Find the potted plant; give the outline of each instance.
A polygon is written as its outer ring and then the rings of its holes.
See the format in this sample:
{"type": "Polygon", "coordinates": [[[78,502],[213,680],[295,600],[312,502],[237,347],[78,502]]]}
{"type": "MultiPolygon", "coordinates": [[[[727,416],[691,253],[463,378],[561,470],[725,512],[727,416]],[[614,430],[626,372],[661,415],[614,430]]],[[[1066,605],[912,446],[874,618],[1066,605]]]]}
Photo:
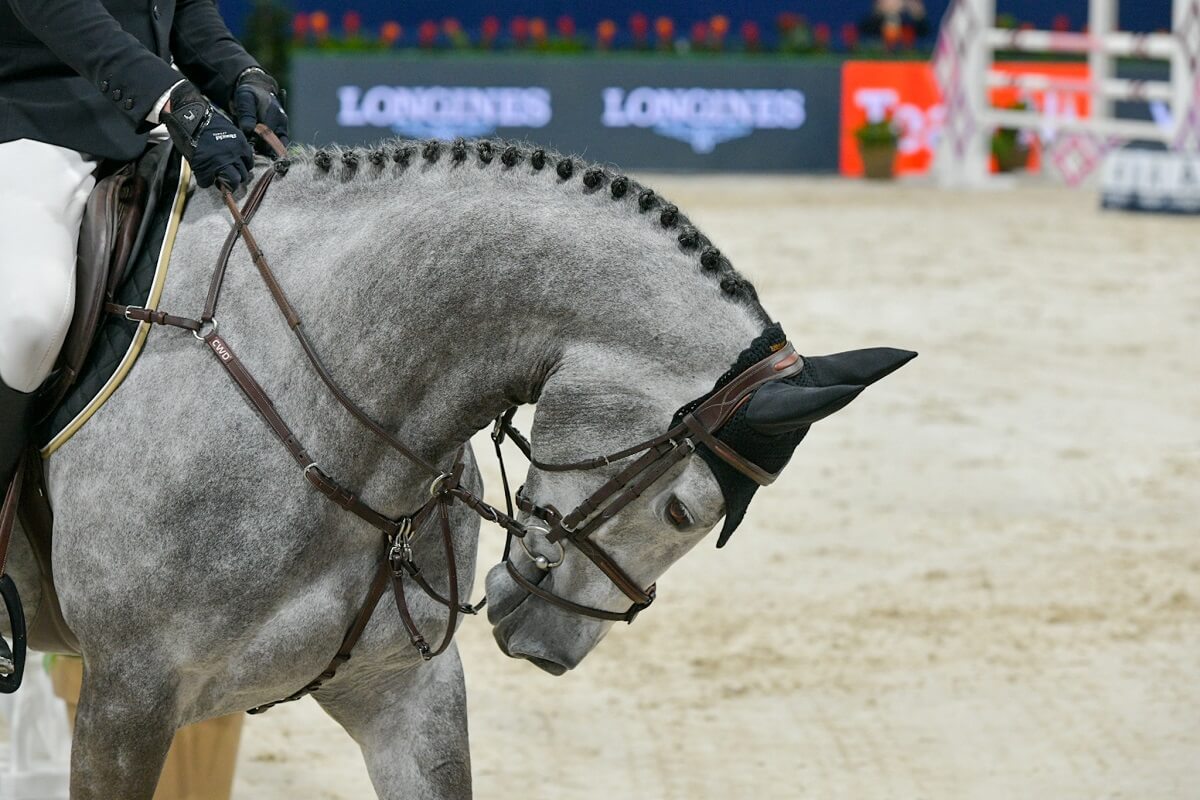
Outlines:
{"type": "MultiPolygon", "coordinates": [[[[1030,153],[1029,145],[1020,130],[1011,128],[999,128],[993,134],[991,141],[991,153],[995,157],[998,173],[1009,173],[1026,168],[1030,153]]],[[[1027,109],[1026,103],[1019,102],[1009,107],[1013,111],[1022,111],[1027,109]]]]}
{"type": "Polygon", "coordinates": [[[894,176],[894,164],[898,150],[899,136],[890,114],[877,121],[867,121],[856,130],[855,134],[864,166],[865,177],[874,180],[891,180],[894,176]]]}

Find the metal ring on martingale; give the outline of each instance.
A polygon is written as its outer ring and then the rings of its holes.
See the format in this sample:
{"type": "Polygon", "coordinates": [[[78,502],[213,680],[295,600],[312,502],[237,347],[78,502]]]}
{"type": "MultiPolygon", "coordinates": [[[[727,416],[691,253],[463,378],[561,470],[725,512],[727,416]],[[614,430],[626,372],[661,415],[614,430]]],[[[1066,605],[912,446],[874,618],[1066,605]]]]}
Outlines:
{"type": "Polygon", "coordinates": [[[204,332],[206,327],[211,327],[210,333],[215,334],[218,332],[219,328],[217,320],[213,319],[210,323],[202,323],[199,330],[192,331],[192,335],[199,341],[203,342],[207,335],[209,335],[204,332]]]}
{"type": "Polygon", "coordinates": [[[443,473],[432,481],[429,491],[431,497],[436,497],[442,490],[443,484],[452,476],[448,473],[443,473]]]}
{"type": "MultiPolygon", "coordinates": [[[[525,537],[517,537],[517,540],[521,547],[531,559],[536,567],[544,571],[548,571],[561,565],[565,559],[565,548],[560,540],[553,542],[558,548],[560,552],[557,561],[551,562],[545,556],[532,552],[525,542],[525,537]]],[[[526,526],[526,531],[539,531],[548,536],[549,530],[543,527],[537,526],[526,526]]]]}

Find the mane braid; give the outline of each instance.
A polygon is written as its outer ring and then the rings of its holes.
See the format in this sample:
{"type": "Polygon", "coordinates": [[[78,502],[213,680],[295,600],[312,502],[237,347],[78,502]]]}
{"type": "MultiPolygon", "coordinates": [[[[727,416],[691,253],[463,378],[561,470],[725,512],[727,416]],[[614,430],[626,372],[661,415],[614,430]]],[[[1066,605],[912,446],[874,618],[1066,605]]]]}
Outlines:
{"type": "Polygon", "coordinates": [[[399,173],[422,160],[428,168],[438,163],[445,148],[452,157],[443,163],[446,169],[463,168],[471,155],[479,167],[488,168],[498,160],[493,169],[510,170],[527,161],[536,173],[550,167],[561,184],[581,176],[581,191],[588,195],[605,187],[613,203],[636,202],[639,211],[661,230],[678,231],[677,242],[681,250],[698,258],[701,273],[717,280],[722,291],[732,299],[747,302],[766,324],[771,320],[759,303],[756,290],[674,204],[610,166],[586,163],[573,157],[522,142],[501,140],[474,140],[459,138],[448,144],[437,140],[416,141],[399,139],[387,140],[365,148],[299,146],[290,153],[289,165],[310,165],[327,175],[336,161],[342,165],[338,178],[345,182],[365,173],[376,178],[386,172],[399,173]],[[374,165],[374,170],[357,169],[364,161],[374,165]]]}

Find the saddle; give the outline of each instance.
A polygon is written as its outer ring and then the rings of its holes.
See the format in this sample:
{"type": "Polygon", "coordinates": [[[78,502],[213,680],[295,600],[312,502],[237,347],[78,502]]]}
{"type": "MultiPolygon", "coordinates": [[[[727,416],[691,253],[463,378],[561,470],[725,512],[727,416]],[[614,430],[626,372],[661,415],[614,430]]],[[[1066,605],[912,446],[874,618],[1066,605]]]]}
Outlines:
{"type": "MultiPolygon", "coordinates": [[[[116,302],[144,304],[150,290],[169,216],[171,201],[180,190],[180,160],[168,142],[151,145],[137,161],[122,165],[100,165],[100,177],[85,206],[77,249],[75,312],[53,375],[40,390],[33,441],[10,491],[4,514],[0,514],[0,544],[4,539],[4,523],[19,515],[40,572],[41,604],[22,636],[32,648],[49,652],[78,653],[78,641],[64,621],[54,583],[51,557],[53,518],[44,474],[42,446],[100,394],[127,353],[138,324],[105,313],[116,302]]],[[[9,686],[0,686],[0,691],[13,691],[18,683],[25,642],[16,642],[22,609],[11,580],[5,577],[2,595],[13,626],[18,669],[9,673],[9,686]]],[[[5,562],[0,547],[0,566],[5,562]]]]}
{"type": "Polygon", "coordinates": [[[127,278],[134,255],[142,244],[147,232],[148,222],[156,206],[165,172],[163,168],[172,148],[168,143],[153,144],[138,160],[119,167],[98,181],[85,206],[77,250],[75,309],[51,385],[43,390],[40,418],[47,419],[76,384],[97,341],[106,304],[113,302],[117,291],[127,278]]]}

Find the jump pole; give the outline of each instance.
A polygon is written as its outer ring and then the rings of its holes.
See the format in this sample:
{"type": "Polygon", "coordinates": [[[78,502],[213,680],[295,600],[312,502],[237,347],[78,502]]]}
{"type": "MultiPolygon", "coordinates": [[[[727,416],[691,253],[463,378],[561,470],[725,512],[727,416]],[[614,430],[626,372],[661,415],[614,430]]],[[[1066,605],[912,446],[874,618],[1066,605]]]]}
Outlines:
{"type": "Polygon", "coordinates": [[[1139,34],[1117,31],[1118,0],[1089,0],[1089,33],[1065,33],[1031,30],[1008,30],[995,28],[995,0],[955,0],[943,20],[934,65],[946,106],[945,125],[934,169],[942,185],[981,186],[990,183],[990,136],[997,127],[1065,133],[1091,138],[1099,149],[1130,140],[1158,141],[1173,149],[1195,152],[1200,146],[1200,0],[1173,0],[1172,34],[1139,34]],[[1092,109],[1089,119],[1049,119],[1036,111],[997,110],[989,104],[988,89],[998,86],[1014,86],[1029,91],[1085,92],[1089,97],[1092,109]],[[1090,73],[1088,81],[1067,81],[1038,76],[1014,76],[994,71],[994,53],[998,50],[1026,52],[1087,54],[1090,73]],[[1132,56],[1168,61],[1171,69],[1171,81],[1133,81],[1116,78],[1116,59],[1132,56]],[[1114,100],[1169,102],[1173,116],[1170,125],[1114,117],[1114,100]]]}

